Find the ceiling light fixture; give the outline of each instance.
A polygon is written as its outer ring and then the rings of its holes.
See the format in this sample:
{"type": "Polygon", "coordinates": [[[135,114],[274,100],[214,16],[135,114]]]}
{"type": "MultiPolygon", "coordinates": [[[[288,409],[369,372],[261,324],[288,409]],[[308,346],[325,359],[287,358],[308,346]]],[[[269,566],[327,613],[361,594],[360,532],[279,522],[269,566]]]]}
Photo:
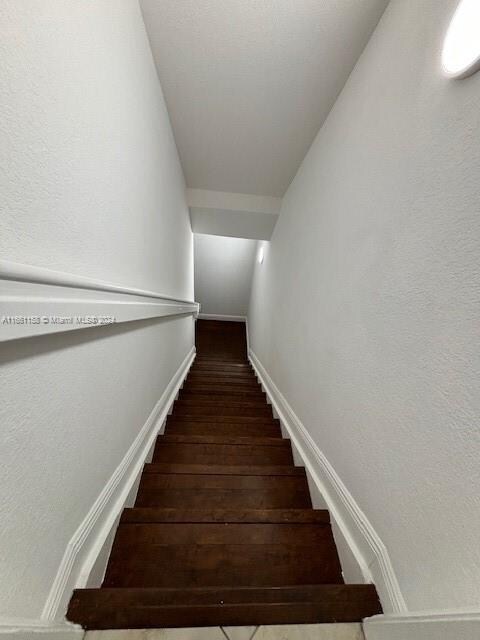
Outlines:
{"type": "Polygon", "coordinates": [[[463,78],[472,74],[480,68],[480,0],[460,0],[449,26],[445,37],[442,54],[442,67],[446,76],[453,78],[463,78]]]}

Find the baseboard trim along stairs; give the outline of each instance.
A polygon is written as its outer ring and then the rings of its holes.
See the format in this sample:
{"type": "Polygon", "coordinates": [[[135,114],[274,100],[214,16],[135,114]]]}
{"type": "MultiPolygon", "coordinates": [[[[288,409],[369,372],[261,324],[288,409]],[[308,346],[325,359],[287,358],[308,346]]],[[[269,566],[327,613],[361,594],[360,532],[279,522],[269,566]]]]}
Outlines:
{"type": "Polygon", "coordinates": [[[344,583],[327,510],[313,509],[304,468],[294,466],[290,441],[282,437],[279,421],[275,419],[246,356],[245,325],[240,323],[199,320],[197,335],[198,354],[166,424],[165,432],[156,439],[152,462],[144,467],[134,507],[123,510],[101,588],[75,590],[66,618],[88,630],[194,627],[216,627],[312,623],[359,623],[363,618],[382,612],[374,585],[344,583]]]}
{"type": "Polygon", "coordinates": [[[274,410],[306,469],[310,479],[324,499],[342,534],[362,571],[365,581],[375,583],[385,610],[396,613],[406,612],[406,606],[386,548],[366,516],[354,499],[330,463],[312,439],[307,430],[280,391],[254,352],[250,349],[249,358],[257,376],[274,410]]]}

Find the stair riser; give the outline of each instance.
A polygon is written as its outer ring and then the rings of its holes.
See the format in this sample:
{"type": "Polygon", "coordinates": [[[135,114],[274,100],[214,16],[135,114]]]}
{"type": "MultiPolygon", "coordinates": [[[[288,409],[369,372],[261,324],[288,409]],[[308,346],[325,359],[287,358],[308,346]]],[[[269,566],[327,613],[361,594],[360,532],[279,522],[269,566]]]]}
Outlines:
{"type": "Polygon", "coordinates": [[[130,549],[142,546],[175,545],[232,545],[245,544],[260,545],[283,544],[294,546],[301,546],[312,547],[323,544],[333,545],[331,530],[329,525],[298,524],[288,524],[188,523],[170,524],[126,524],[119,526],[113,547],[115,553],[130,553],[130,549]]]}
{"type": "Polygon", "coordinates": [[[219,400],[224,399],[235,401],[245,399],[248,401],[253,401],[265,402],[266,398],[264,393],[260,389],[244,390],[232,386],[222,389],[219,387],[197,386],[197,387],[190,385],[184,387],[182,391],[182,398],[186,399],[194,397],[211,397],[219,400]]]}
{"type": "Polygon", "coordinates": [[[261,414],[265,410],[269,410],[269,407],[263,398],[245,398],[217,396],[209,394],[195,394],[189,395],[185,394],[174,406],[174,412],[177,407],[207,407],[220,408],[227,407],[232,409],[236,409],[236,414],[241,414],[245,408],[258,410],[261,414]]]}
{"type": "Polygon", "coordinates": [[[179,402],[175,404],[173,414],[174,417],[182,415],[202,415],[206,416],[215,415],[224,416],[247,417],[272,418],[272,410],[268,407],[249,407],[240,408],[235,406],[209,405],[198,404],[192,405],[179,402]]]}
{"type": "Polygon", "coordinates": [[[185,385],[192,384],[206,386],[210,387],[215,386],[232,386],[239,389],[246,388],[252,388],[259,389],[260,386],[256,378],[245,379],[239,378],[232,378],[228,376],[207,376],[200,374],[196,374],[190,373],[185,381],[185,385]]]}
{"type": "Polygon", "coordinates": [[[177,443],[188,444],[197,444],[228,445],[243,446],[247,445],[254,446],[269,446],[282,447],[288,449],[290,446],[290,440],[282,438],[277,438],[255,437],[254,438],[243,436],[233,437],[213,435],[210,434],[197,436],[187,435],[175,435],[163,435],[161,439],[161,444],[173,444],[177,443]]]}
{"type": "Polygon", "coordinates": [[[206,382],[211,378],[230,378],[233,380],[237,380],[256,381],[255,375],[253,371],[238,371],[214,369],[198,369],[192,368],[188,376],[201,376],[206,382]]]}
{"type": "Polygon", "coordinates": [[[270,475],[226,475],[168,474],[146,473],[141,478],[139,489],[139,493],[144,490],[152,492],[165,489],[218,489],[234,491],[239,490],[250,490],[254,492],[264,490],[277,489],[281,490],[296,489],[308,492],[308,484],[305,475],[288,475],[284,476],[270,475]]]}
{"type": "Polygon", "coordinates": [[[279,421],[274,419],[273,416],[248,416],[240,415],[224,416],[216,414],[216,415],[207,416],[188,414],[182,415],[176,414],[168,416],[167,424],[192,423],[196,423],[200,422],[213,424],[258,425],[279,426],[279,421]]]}
{"type": "Polygon", "coordinates": [[[187,379],[188,380],[192,379],[204,381],[206,383],[211,383],[212,380],[218,379],[224,381],[228,381],[232,384],[244,382],[249,383],[254,383],[258,384],[257,378],[253,372],[238,372],[214,370],[209,371],[205,370],[204,371],[192,369],[189,373],[187,379]]]}
{"type": "Polygon", "coordinates": [[[311,508],[311,500],[308,492],[300,490],[284,489],[259,490],[255,493],[248,489],[241,490],[203,489],[175,489],[167,488],[149,492],[143,489],[137,496],[136,507],[184,508],[201,509],[300,509],[311,508]]]}
{"type": "Polygon", "coordinates": [[[174,434],[193,435],[213,435],[235,437],[235,436],[258,437],[281,437],[281,432],[280,428],[255,425],[242,425],[238,426],[234,425],[224,424],[192,423],[194,424],[184,423],[167,423],[165,430],[166,435],[174,434]]]}
{"type": "Polygon", "coordinates": [[[122,554],[118,557],[113,549],[103,587],[169,587],[173,588],[202,586],[203,587],[222,585],[227,586],[277,586],[311,584],[333,584],[342,582],[340,567],[327,547],[294,547],[286,545],[186,545],[148,546],[137,550],[130,547],[127,558],[122,554]]]}
{"type": "Polygon", "coordinates": [[[182,509],[135,508],[124,509],[121,520],[121,524],[182,523],[207,523],[270,524],[301,524],[330,525],[329,512],[325,510],[301,509],[258,509],[254,510],[240,509],[218,509],[214,510],[182,509]]]}
{"type": "Polygon", "coordinates": [[[208,445],[186,444],[164,444],[159,441],[156,446],[153,457],[153,462],[169,462],[187,464],[265,465],[293,464],[292,450],[279,447],[236,445],[208,445]]]}

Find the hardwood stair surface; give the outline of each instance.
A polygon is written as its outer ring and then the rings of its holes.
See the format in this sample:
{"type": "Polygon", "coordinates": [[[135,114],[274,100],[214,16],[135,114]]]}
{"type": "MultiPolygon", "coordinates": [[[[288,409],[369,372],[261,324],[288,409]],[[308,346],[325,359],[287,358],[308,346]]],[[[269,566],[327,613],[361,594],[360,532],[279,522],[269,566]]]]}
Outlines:
{"type": "Polygon", "coordinates": [[[313,509],[304,467],[295,467],[290,441],[286,440],[246,357],[245,329],[242,323],[199,320],[196,327],[197,356],[165,426],[164,434],[157,437],[152,461],[144,466],[134,507],[123,510],[101,588],[75,590],[66,617],[88,629],[113,629],[338,622],[356,622],[382,612],[374,585],[345,585],[327,511],[313,509]]]}

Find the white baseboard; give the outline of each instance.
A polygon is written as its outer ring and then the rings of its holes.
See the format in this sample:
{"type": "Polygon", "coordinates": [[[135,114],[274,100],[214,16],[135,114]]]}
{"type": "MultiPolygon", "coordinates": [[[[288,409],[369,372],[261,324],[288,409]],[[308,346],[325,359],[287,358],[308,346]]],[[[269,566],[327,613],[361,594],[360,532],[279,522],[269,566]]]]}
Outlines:
{"type": "Polygon", "coordinates": [[[362,572],[365,582],[375,582],[384,610],[399,613],[406,613],[406,606],[386,548],[366,516],[360,508],[332,466],[313,440],[307,430],[293,410],[257,357],[250,348],[249,358],[273,408],[302,460],[310,480],[323,497],[345,540],[362,572]]]}
{"type": "Polygon", "coordinates": [[[246,316],[236,315],[227,315],[209,314],[199,313],[198,316],[199,319],[205,319],[223,321],[246,322],[246,316]]]}
{"type": "Polygon", "coordinates": [[[179,390],[195,357],[195,347],[193,347],[174,375],[120,464],[117,468],[68,544],[42,613],[41,620],[45,624],[62,620],[72,593],[75,588],[81,588],[86,585],[90,573],[100,552],[118,517],[133,486],[142,470],[147,456],[165,420],[179,390]]]}
{"type": "Polygon", "coordinates": [[[84,636],[84,630],[79,626],[66,623],[57,623],[49,621],[24,619],[0,619],[0,640],[81,640],[84,636]]]}
{"type": "Polygon", "coordinates": [[[393,615],[375,616],[365,621],[363,626],[366,640],[478,640],[480,636],[480,611],[472,612],[452,611],[450,612],[427,612],[409,613],[401,615],[393,615]]]}

